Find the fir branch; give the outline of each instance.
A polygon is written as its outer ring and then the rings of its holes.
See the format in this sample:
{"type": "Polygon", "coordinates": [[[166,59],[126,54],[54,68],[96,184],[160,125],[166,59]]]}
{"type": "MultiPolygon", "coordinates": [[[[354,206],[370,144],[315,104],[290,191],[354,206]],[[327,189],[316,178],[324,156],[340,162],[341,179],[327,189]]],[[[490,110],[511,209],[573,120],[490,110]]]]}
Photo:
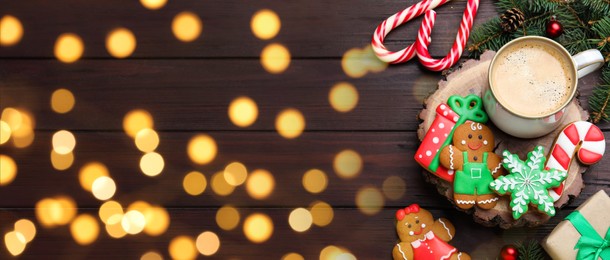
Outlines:
{"type": "Polygon", "coordinates": [[[519,253],[519,255],[518,259],[521,260],[535,260],[544,259],[544,253],[542,248],[539,242],[535,240],[527,240],[529,241],[524,241],[516,243],[516,247],[519,253]]]}

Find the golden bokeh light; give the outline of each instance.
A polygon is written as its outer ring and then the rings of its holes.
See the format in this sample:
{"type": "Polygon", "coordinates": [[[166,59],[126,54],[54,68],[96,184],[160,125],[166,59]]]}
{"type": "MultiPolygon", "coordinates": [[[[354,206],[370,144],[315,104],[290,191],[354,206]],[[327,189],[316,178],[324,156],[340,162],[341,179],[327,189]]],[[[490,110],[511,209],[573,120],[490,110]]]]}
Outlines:
{"type": "Polygon", "coordinates": [[[275,186],[275,181],[273,175],[269,172],[265,170],[261,169],[257,169],[252,172],[249,176],[246,183],[246,191],[252,198],[260,200],[267,198],[273,191],[275,186]]]}
{"type": "Polygon", "coordinates": [[[4,121],[0,120],[0,145],[4,144],[5,143],[10,139],[11,133],[12,132],[10,127],[9,124],[4,121]]]}
{"type": "Polygon", "coordinates": [[[313,219],[311,214],[307,209],[303,208],[297,208],[292,211],[289,216],[288,221],[292,229],[298,232],[304,232],[308,230],[311,226],[313,222],[313,219]]]}
{"type": "Polygon", "coordinates": [[[143,214],[149,209],[153,206],[152,205],[145,201],[139,200],[132,203],[127,207],[126,212],[135,210],[138,211],[143,214]]]}
{"type": "Polygon", "coordinates": [[[191,12],[186,11],[180,13],[175,16],[172,22],[172,31],[175,37],[179,40],[185,42],[191,42],[197,39],[200,35],[203,29],[203,25],[201,20],[198,15],[191,12]]]}
{"type": "Polygon", "coordinates": [[[5,234],[4,239],[5,245],[7,249],[11,255],[16,256],[20,255],[25,250],[26,244],[27,243],[25,238],[24,235],[17,231],[12,231],[5,234]]]}
{"type": "Polygon", "coordinates": [[[280,30],[281,26],[280,18],[276,13],[271,10],[267,9],[263,9],[256,12],[252,17],[250,25],[252,31],[256,37],[262,40],[267,40],[271,39],[277,35],[280,30]]]}
{"type": "Polygon", "coordinates": [[[195,163],[201,165],[209,163],[216,157],[217,151],[217,145],[215,141],[210,135],[200,134],[193,137],[189,142],[187,148],[187,152],[191,160],[195,163]]]}
{"type": "Polygon", "coordinates": [[[236,186],[242,185],[245,181],[247,177],[248,174],[247,169],[242,163],[238,162],[232,162],[225,167],[223,174],[224,177],[226,182],[231,185],[236,186]]]}
{"type": "Polygon", "coordinates": [[[140,3],[146,8],[150,10],[157,10],[163,7],[167,2],[167,0],[140,0],[140,3]]]}
{"type": "Polygon", "coordinates": [[[219,250],[220,246],[220,240],[218,236],[214,233],[210,231],[206,231],[204,232],[203,232],[197,237],[196,242],[196,246],[199,253],[205,256],[210,256],[214,254],[219,250]]]}
{"type": "Polygon", "coordinates": [[[282,260],[304,260],[304,257],[301,255],[297,253],[292,252],[292,253],[285,254],[281,259],[282,260]]]}
{"type": "Polygon", "coordinates": [[[98,212],[100,219],[103,223],[108,224],[110,218],[116,215],[122,216],[123,214],[123,210],[122,206],[119,202],[111,200],[104,202],[100,207],[98,212]]]}
{"type": "Polygon", "coordinates": [[[254,213],[246,218],[244,222],[243,229],[244,234],[251,242],[256,243],[262,243],[268,240],[272,236],[274,227],[271,218],[264,214],[260,213],[254,213]]]}
{"type": "Polygon", "coordinates": [[[82,214],[77,217],[73,221],[70,226],[70,231],[74,240],[80,245],[88,245],[94,242],[97,238],[99,234],[100,230],[99,224],[94,217],[88,214],[82,214]]]}
{"type": "Polygon", "coordinates": [[[330,245],[321,250],[319,259],[322,260],[332,260],[343,259],[341,258],[340,258],[342,254],[347,253],[345,249],[332,245],[330,245]]]}
{"type": "Polygon", "coordinates": [[[71,33],[65,33],[60,35],[55,43],[54,50],[55,57],[60,61],[66,63],[72,63],[80,59],[84,51],[84,44],[82,40],[78,35],[71,33]]]}
{"type": "Polygon", "coordinates": [[[334,217],[334,213],[332,207],[327,203],[321,201],[317,201],[311,204],[310,211],[312,216],[313,222],[314,225],[322,227],[329,225],[332,221],[334,217]]]}
{"type": "Polygon", "coordinates": [[[0,186],[4,186],[9,184],[13,181],[17,174],[17,165],[14,160],[10,157],[9,156],[0,154],[0,186]]]}
{"type": "Polygon", "coordinates": [[[357,193],[355,201],[360,211],[366,215],[374,215],[378,213],[383,207],[385,202],[382,194],[377,188],[373,187],[365,187],[360,189],[357,193]]]}
{"type": "Polygon", "coordinates": [[[54,91],[51,96],[51,102],[50,100],[52,110],[58,113],[62,114],[70,112],[73,108],[75,104],[75,98],[72,92],[67,89],[62,88],[54,91]]]}
{"type": "Polygon", "coordinates": [[[262,51],[260,57],[263,68],[268,72],[274,74],[278,74],[284,72],[289,66],[291,62],[291,55],[288,49],[284,46],[277,43],[273,43],[266,46],[262,51]]]}
{"type": "Polygon", "coordinates": [[[123,120],[123,128],[127,135],[133,138],[135,138],[138,132],[143,129],[147,128],[149,129],[153,129],[154,123],[153,119],[151,114],[145,110],[140,109],[136,109],[131,111],[126,114],[123,120]]]}
{"type": "Polygon", "coordinates": [[[113,197],[116,191],[116,185],[115,181],[111,178],[107,176],[101,176],[94,180],[93,184],[92,185],[92,195],[99,200],[103,200],[101,201],[107,200],[113,197]]]}
{"type": "Polygon", "coordinates": [[[70,131],[64,130],[60,130],[53,135],[52,139],[52,143],[54,151],[60,154],[64,155],[69,153],[72,152],[76,145],[76,140],[74,136],[70,131]]]}
{"type": "Polygon", "coordinates": [[[388,65],[388,63],[382,61],[377,58],[372,49],[369,45],[363,49],[357,48],[353,48],[344,53],[342,60],[342,66],[344,73],[350,77],[355,78],[359,78],[364,76],[369,72],[380,72],[386,69],[388,65]]]}
{"type": "Polygon", "coordinates": [[[24,119],[22,113],[18,110],[14,108],[10,107],[8,107],[2,110],[1,120],[7,124],[11,130],[11,131],[15,131],[21,127],[23,123],[24,119]]]}
{"type": "Polygon", "coordinates": [[[114,215],[113,215],[108,219],[105,227],[106,231],[110,237],[117,239],[119,239],[127,235],[126,231],[123,229],[122,224],[123,214],[116,214],[114,215]]]}
{"type": "Polygon", "coordinates": [[[226,181],[224,176],[224,172],[217,172],[217,173],[213,175],[210,182],[211,182],[211,187],[214,192],[218,195],[223,196],[227,196],[231,194],[234,190],[235,186],[231,185],[226,181]]]}
{"type": "Polygon", "coordinates": [[[186,236],[179,236],[174,238],[170,241],[169,248],[169,253],[172,259],[180,260],[187,259],[195,259],[197,256],[197,251],[195,242],[192,237],[186,236]]]}
{"type": "Polygon", "coordinates": [[[388,199],[395,200],[402,198],[406,191],[406,186],[405,181],[401,178],[397,176],[391,176],[387,178],[383,181],[382,187],[382,191],[383,193],[388,199]]]}
{"type": "Polygon", "coordinates": [[[334,85],[331,89],[329,95],[329,101],[331,105],[336,111],[344,113],[353,110],[357,105],[359,97],[357,89],[351,84],[346,82],[341,82],[334,85]]]}
{"type": "Polygon", "coordinates": [[[138,132],[135,137],[135,142],[136,146],[140,151],[145,152],[153,152],[158,146],[160,141],[157,132],[154,130],[149,128],[145,128],[138,131],[138,132]]]}
{"type": "Polygon", "coordinates": [[[141,170],[145,175],[153,177],[159,175],[163,170],[165,165],[163,157],[159,154],[155,152],[151,152],[143,155],[140,161],[140,168],[141,170]]]}
{"type": "Polygon", "coordinates": [[[59,226],[68,224],[75,216],[77,212],[76,204],[73,199],[63,196],[59,196],[54,198],[45,198],[37,202],[35,208],[35,213],[39,223],[43,226],[48,227],[59,226]]]}
{"type": "Polygon", "coordinates": [[[26,111],[13,108],[4,108],[2,115],[1,120],[7,123],[11,130],[11,137],[13,141],[14,146],[18,148],[23,148],[29,146],[33,142],[34,138],[34,132],[35,122],[32,114],[26,111]]]}
{"type": "Polygon", "coordinates": [[[103,164],[99,162],[90,162],[85,165],[80,169],[79,174],[79,181],[82,188],[86,191],[91,191],[93,183],[97,178],[104,176],[110,176],[107,167],[103,164]]]}
{"type": "Polygon", "coordinates": [[[323,192],[326,188],[328,184],[328,179],[326,174],[322,171],[318,169],[311,169],[306,172],[303,176],[302,181],[303,186],[308,192],[316,194],[317,193],[323,192]]]}
{"type": "Polygon", "coordinates": [[[74,161],[74,154],[71,152],[67,154],[60,154],[55,151],[56,150],[51,150],[50,157],[51,163],[54,169],[59,170],[65,170],[71,167],[74,161]]]}
{"type": "Polygon", "coordinates": [[[333,163],[333,167],[338,176],[345,179],[350,179],[356,177],[360,172],[362,168],[363,163],[360,155],[356,151],[347,149],[349,150],[344,150],[338,153],[335,157],[333,163]]]}
{"type": "Polygon", "coordinates": [[[16,231],[23,235],[26,243],[27,243],[31,242],[34,238],[36,234],[36,228],[35,224],[31,221],[27,219],[21,219],[14,223],[15,232],[16,231]]]}
{"type": "Polygon", "coordinates": [[[240,215],[238,210],[235,208],[229,205],[225,205],[218,210],[216,214],[216,222],[219,227],[224,230],[232,230],[236,228],[239,223],[240,219],[240,215]]]}
{"type": "Polygon", "coordinates": [[[140,260],[163,260],[163,256],[159,253],[155,251],[148,251],[141,256],[140,260]]]}
{"type": "Polygon", "coordinates": [[[2,32],[0,35],[0,46],[11,46],[16,44],[22,39],[24,31],[21,23],[19,19],[11,15],[4,15],[0,20],[0,32],[2,32]]]}
{"type": "Polygon", "coordinates": [[[145,217],[140,211],[136,210],[128,210],[123,216],[121,223],[121,225],[126,232],[127,233],[133,235],[137,234],[143,231],[145,226],[146,226],[146,221],[145,217]]]}
{"type": "Polygon", "coordinates": [[[352,254],[348,252],[343,252],[345,253],[342,253],[335,259],[340,260],[357,260],[357,258],[352,254]]]}
{"type": "Polygon", "coordinates": [[[196,171],[192,171],[185,176],[183,180],[183,187],[186,193],[190,195],[195,196],[199,195],[204,192],[207,186],[207,182],[205,176],[201,173],[196,171]]]}
{"type": "Polygon", "coordinates": [[[162,207],[158,206],[152,206],[143,212],[145,218],[146,224],[144,228],[144,233],[151,236],[158,236],[166,232],[170,224],[170,217],[166,209],[162,207]]]}
{"type": "Polygon", "coordinates": [[[128,57],[132,54],[135,49],[137,45],[135,36],[129,29],[123,28],[116,28],[109,33],[106,38],[106,48],[110,55],[116,58],[124,58],[128,57]]]}
{"type": "Polygon", "coordinates": [[[305,119],[300,111],[292,108],[288,108],[280,112],[276,118],[275,125],[277,132],[282,136],[287,139],[292,139],[296,138],[301,135],[306,126],[305,119]]]}
{"type": "Polygon", "coordinates": [[[232,101],[229,106],[228,113],[230,119],[236,126],[241,127],[247,127],[253,124],[256,120],[258,116],[258,108],[256,103],[250,97],[240,96],[232,101]]]}

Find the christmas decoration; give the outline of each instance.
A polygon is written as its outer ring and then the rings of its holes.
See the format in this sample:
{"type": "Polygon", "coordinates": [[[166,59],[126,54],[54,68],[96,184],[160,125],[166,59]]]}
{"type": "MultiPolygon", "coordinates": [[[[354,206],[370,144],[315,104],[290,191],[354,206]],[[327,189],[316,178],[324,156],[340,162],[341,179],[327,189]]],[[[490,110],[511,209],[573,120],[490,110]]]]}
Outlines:
{"type": "Polygon", "coordinates": [[[513,8],[506,10],[500,17],[501,21],[500,25],[504,31],[505,32],[513,32],[523,25],[524,20],[525,22],[525,17],[522,11],[517,8],[513,8]]]}
{"type": "Polygon", "coordinates": [[[546,28],[546,36],[552,38],[556,38],[562,35],[564,31],[562,24],[558,21],[557,21],[555,17],[551,17],[550,21],[547,23],[546,28]]]}
{"type": "Polygon", "coordinates": [[[501,250],[499,257],[500,260],[517,260],[519,256],[519,252],[517,248],[513,245],[505,245],[501,250]]]}
{"type": "Polygon", "coordinates": [[[518,251],[518,259],[521,260],[539,260],[546,259],[544,256],[544,251],[542,247],[538,241],[534,240],[526,240],[528,241],[523,241],[516,243],[516,247],[518,251]]]}

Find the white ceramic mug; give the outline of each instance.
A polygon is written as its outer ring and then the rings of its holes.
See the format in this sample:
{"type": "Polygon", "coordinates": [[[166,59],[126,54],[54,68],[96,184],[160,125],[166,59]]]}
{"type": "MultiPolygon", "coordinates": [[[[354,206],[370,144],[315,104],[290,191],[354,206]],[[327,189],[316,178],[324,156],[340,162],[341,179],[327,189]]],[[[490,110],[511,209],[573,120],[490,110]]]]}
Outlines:
{"type": "MultiPolygon", "coordinates": [[[[604,59],[600,51],[593,49],[587,50],[572,56],[563,46],[552,40],[544,37],[536,36],[524,36],[511,41],[501,48],[496,54],[490,64],[488,77],[489,83],[483,90],[483,103],[489,117],[498,128],[511,135],[522,138],[535,138],[549,133],[558,127],[561,122],[566,108],[573,99],[576,93],[578,79],[600,68],[604,63],[604,59]],[[510,46],[523,46],[524,43],[539,46],[545,45],[548,48],[554,48],[565,62],[572,79],[568,98],[551,111],[536,116],[528,115],[514,111],[508,104],[503,104],[501,99],[493,91],[499,92],[492,79],[495,67],[499,62],[498,58],[505,52],[516,50],[510,46]]],[[[522,93],[519,95],[528,95],[528,93],[522,93]]]]}

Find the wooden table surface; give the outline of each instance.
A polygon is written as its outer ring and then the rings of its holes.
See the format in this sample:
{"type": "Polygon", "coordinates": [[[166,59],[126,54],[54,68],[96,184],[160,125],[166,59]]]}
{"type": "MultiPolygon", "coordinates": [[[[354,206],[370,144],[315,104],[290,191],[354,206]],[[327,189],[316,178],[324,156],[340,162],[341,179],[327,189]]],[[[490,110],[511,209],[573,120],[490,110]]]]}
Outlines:
{"type": "MultiPolygon", "coordinates": [[[[457,234],[451,244],[479,259],[494,259],[504,244],[531,238],[542,239],[570,212],[600,188],[610,192],[610,159],[606,157],[583,175],[586,185],[581,195],[543,226],[508,230],[484,227],[472,221],[471,216],[459,211],[423,179],[421,167],[411,158],[419,144],[416,131],[423,98],[436,89],[442,74],[425,71],[415,60],[354,79],[342,70],[342,59],[348,50],[367,47],[376,26],[385,18],[416,1],[391,0],[277,1],[171,1],[158,11],[147,10],[137,0],[76,1],[32,1],[1,1],[0,15],[13,15],[23,23],[24,36],[17,45],[0,48],[0,108],[15,107],[29,111],[36,120],[34,143],[24,149],[7,144],[0,146],[0,153],[10,156],[17,164],[18,172],[14,182],[0,188],[0,231],[4,234],[12,230],[15,220],[26,218],[36,222],[38,233],[20,257],[27,259],[137,259],[147,251],[156,251],[169,259],[168,245],[173,238],[183,235],[195,238],[204,231],[213,231],[220,239],[220,249],[210,257],[222,259],[279,259],[293,251],[308,259],[317,259],[324,248],[331,245],[341,247],[360,259],[389,259],[396,240],[394,217],[396,209],[415,203],[451,220],[456,226],[457,234]],[[38,224],[34,207],[41,199],[62,195],[71,197],[78,206],[78,213],[97,215],[101,203],[79,185],[78,174],[82,166],[91,161],[104,162],[118,187],[113,199],[126,206],[139,199],[166,208],[170,217],[169,229],[160,236],[130,235],[120,239],[110,238],[99,219],[100,233],[95,242],[85,246],[78,245],[72,237],[69,226],[46,228],[38,224]],[[142,174],[139,167],[141,153],[122,129],[124,115],[135,108],[150,112],[161,141],[157,152],[163,156],[166,166],[159,176],[152,178],[142,174]],[[276,184],[272,194],[265,200],[254,200],[241,185],[229,196],[219,196],[210,188],[211,176],[232,161],[242,162],[249,170],[265,169],[272,173],[276,184]],[[308,208],[313,201],[325,201],[333,207],[334,217],[329,226],[313,226],[304,233],[295,232],[288,223],[289,214],[296,208],[308,208]],[[61,128],[71,131],[77,139],[74,164],[65,171],[54,170],[49,159],[52,135],[61,128]],[[127,27],[136,35],[137,45],[134,53],[126,59],[114,59],[105,49],[105,36],[116,27],[127,27]],[[58,35],[71,31],[82,38],[86,49],[81,59],[68,65],[54,58],[53,47],[58,35]],[[203,32],[194,42],[181,42],[172,35],[171,25],[173,17],[183,11],[192,11],[203,21],[203,32]],[[255,123],[245,128],[236,127],[227,116],[228,104],[237,96],[248,96],[258,104],[259,116],[255,123]],[[249,28],[253,13],[266,7],[280,16],[282,30],[271,40],[257,39],[249,28]],[[209,134],[218,144],[218,154],[210,164],[198,165],[189,160],[186,150],[189,139],[198,134],[209,134]],[[296,139],[285,139],[275,131],[276,115],[285,108],[295,108],[302,112],[306,123],[305,131],[296,139]],[[338,113],[328,102],[329,89],[338,82],[349,82],[355,86],[359,95],[357,107],[349,113],[338,113]],[[287,70],[279,74],[267,73],[260,64],[260,52],[270,43],[280,43],[290,51],[291,59],[287,70]],[[273,221],[273,233],[267,241],[257,244],[247,239],[243,230],[244,220],[253,213],[264,213],[273,221]],[[363,165],[360,174],[352,179],[340,178],[332,167],[335,156],[344,149],[354,150],[362,157],[363,165]],[[364,215],[356,203],[357,195],[363,188],[371,188],[382,194],[383,206],[377,214],[364,215]],[[66,88],[73,92],[77,103],[68,114],[56,114],[49,106],[50,95],[58,88],[66,88]],[[303,173],[315,167],[328,175],[328,188],[319,194],[307,193],[302,184],[303,173]],[[183,175],[193,170],[202,172],[208,181],[208,188],[199,196],[189,196],[182,187],[183,175]],[[222,230],[215,221],[216,211],[225,204],[238,208],[241,220],[234,230],[222,230]],[[393,200],[382,193],[400,194],[398,186],[383,189],[383,182],[394,175],[405,183],[405,194],[393,200]]],[[[437,57],[443,57],[453,42],[466,1],[455,0],[437,9],[438,17],[432,36],[431,54],[437,57]]],[[[420,18],[389,35],[388,47],[394,51],[413,42],[420,18]]],[[[599,73],[580,80],[580,100],[585,106],[599,73]]],[[[497,15],[492,1],[483,0],[475,22],[479,24],[497,15]]],[[[11,257],[3,243],[0,258],[11,257]]],[[[610,138],[610,124],[599,125],[610,138]]]]}

